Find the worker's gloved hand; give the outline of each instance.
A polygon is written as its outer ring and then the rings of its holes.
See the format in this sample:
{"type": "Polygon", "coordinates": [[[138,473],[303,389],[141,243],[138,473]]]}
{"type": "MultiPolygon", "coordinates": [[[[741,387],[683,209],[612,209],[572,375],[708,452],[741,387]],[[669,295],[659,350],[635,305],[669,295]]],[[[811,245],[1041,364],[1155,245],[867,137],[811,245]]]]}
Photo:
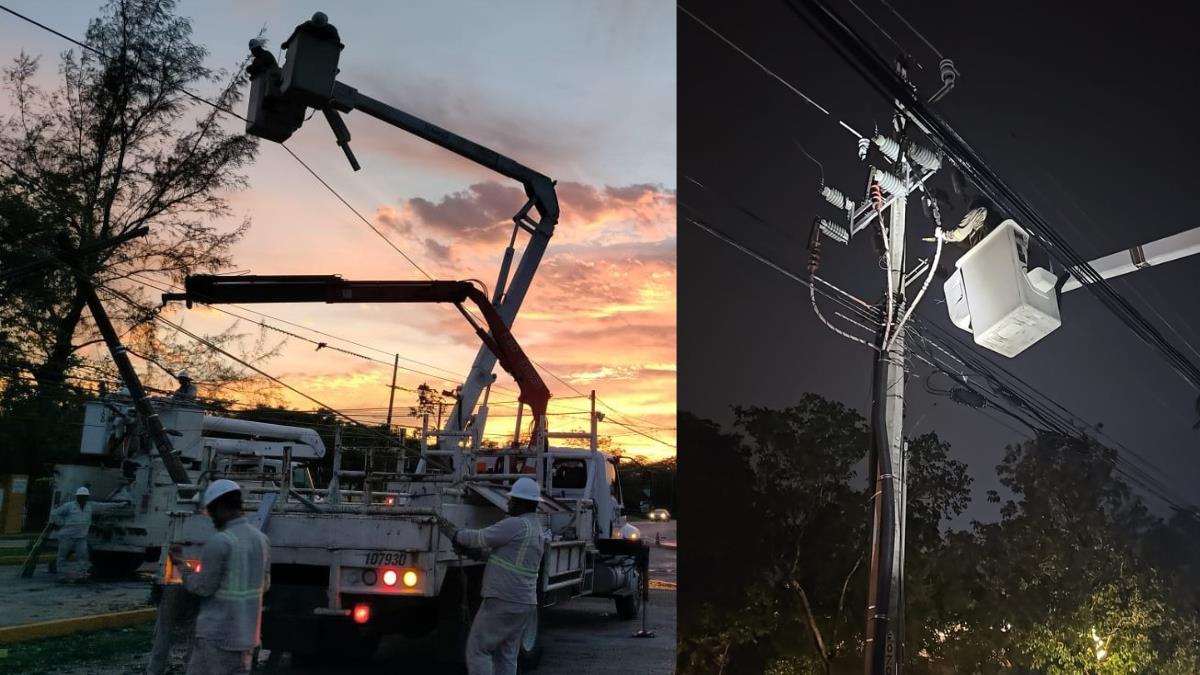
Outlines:
{"type": "Polygon", "coordinates": [[[489,558],[489,554],[485,550],[477,549],[454,543],[453,547],[455,551],[459,556],[478,561],[485,561],[489,558]]]}
{"type": "Polygon", "coordinates": [[[440,530],[449,538],[453,541],[454,534],[458,531],[458,527],[453,523],[439,514],[434,515],[440,530]]]}

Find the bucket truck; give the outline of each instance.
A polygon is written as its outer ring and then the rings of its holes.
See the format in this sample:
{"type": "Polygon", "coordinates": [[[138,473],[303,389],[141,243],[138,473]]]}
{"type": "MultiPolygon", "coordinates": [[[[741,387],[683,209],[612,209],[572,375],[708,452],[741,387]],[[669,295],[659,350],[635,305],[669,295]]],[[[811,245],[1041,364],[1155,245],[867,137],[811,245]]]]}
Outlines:
{"type": "MultiPolygon", "coordinates": [[[[478,603],[484,562],[458,556],[438,526],[445,520],[460,528],[482,528],[505,517],[507,487],[521,476],[536,479],[544,498],[540,510],[549,538],[537,585],[541,607],[584,596],[612,597],[620,619],[636,618],[648,591],[648,551],[636,528],[626,522],[615,458],[598,451],[597,425],[602,415],[593,409],[589,433],[561,433],[547,429],[548,389],[510,331],[560,215],[553,180],[483,146],[374,99],[336,80],[342,42],[325,15],[318,12],[283,43],[287,59],[281,67],[258,39],[251,41],[252,62],[247,133],[281,143],[305,121],[310,107],[321,111],[354,170],[360,167],[350,147],[350,134],[339,114],[358,110],[522,183],[527,200],[512,219],[514,224],[491,299],[473,283],[461,281],[351,281],[335,276],[190,276],[183,294],[169,294],[163,299],[202,303],[303,302],[428,302],[455,304],[482,342],[453,409],[442,429],[421,429],[416,467],[402,458],[392,467],[338,473],[362,482],[363,490],[344,491],[336,480],[326,488],[294,491],[312,499],[289,499],[286,492],[265,506],[268,489],[244,489],[248,509],[257,509],[271,542],[272,582],[263,613],[263,646],[272,651],[292,651],[293,660],[353,660],[369,657],[383,633],[433,637],[444,660],[460,661],[471,616],[478,603]],[[518,382],[521,412],[529,408],[534,433],[522,443],[519,422],[510,448],[486,448],[482,442],[493,369],[497,361],[518,382]],[[557,447],[556,439],[587,440],[587,448],[557,447]],[[517,238],[523,231],[530,236],[514,269],[517,238]],[[469,302],[482,314],[482,324],[463,305],[469,302]]],[[[188,503],[172,514],[170,544],[181,546],[184,559],[198,559],[201,543],[212,534],[211,522],[188,503]]],[[[531,622],[522,638],[521,662],[532,667],[540,657],[541,620],[531,622]]],[[[164,555],[159,576],[165,584],[178,582],[178,575],[164,555]]]]}

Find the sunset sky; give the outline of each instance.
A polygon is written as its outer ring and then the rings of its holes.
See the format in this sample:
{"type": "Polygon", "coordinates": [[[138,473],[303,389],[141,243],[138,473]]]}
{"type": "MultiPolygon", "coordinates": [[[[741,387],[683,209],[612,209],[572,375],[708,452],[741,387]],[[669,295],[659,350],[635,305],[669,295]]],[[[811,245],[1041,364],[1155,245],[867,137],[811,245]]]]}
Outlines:
{"type": "MultiPolygon", "coordinates": [[[[355,3],[182,1],[179,12],[193,19],[196,41],[209,47],[214,67],[233,67],[246,56],[246,41],[265,27],[271,51],[317,8],[326,10],[345,43],[338,79],[372,96],[508,155],[558,181],[562,218],[513,331],[533,359],[583,393],[595,389],[610,420],[600,430],[628,452],[658,458],[675,453],[675,9],[667,2],[523,2],[510,5],[480,1],[355,3]]],[[[318,115],[288,142],[291,147],[394,243],[437,279],[480,279],[493,286],[514,215],[525,201],[520,185],[358,113],[345,116],[362,171],[351,171],[323,120],[318,115]]],[[[350,279],[420,279],[416,271],[277,145],[263,141],[246,191],[231,195],[230,227],[250,216],[253,228],[235,250],[235,269],[258,274],[340,274],[350,279]]],[[[427,374],[402,370],[397,384],[412,388],[423,382],[445,389],[462,379],[479,345],[471,329],[451,306],[259,305],[273,316],[382,350],[346,344],[268,319],[269,323],[387,362],[398,352],[401,365],[427,374]]],[[[292,341],[263,369],[333,407],[358,410],[386,408],[392,367],[292,341]]],[[[57,55],[71,45],[8,15],[0,16],[0,52],[7,60],[22,51],[43,56],[43,78],[54,78],[57,55]]],[[[8,5],[71,36],[82,37],[88,18],[101,3],[14,0],[8,5]]],[[[213,334],[230,325],[230,318],[208,309],[172,314],[192,329],[213,334]]],[[[544,375],[554,395],[551,413],[583,411],[587,402],[550,375],[544,375]]],[[[513,405],[495,406],[489,432],[511,433],[513,405]]],[[[551,429],[585,428],[586,416],[566,414],[551,417],[551,429]]],[[[514,402],[514,384],[502,372],[493,401],[514,402]]],[[[397,409],[411,406],[415,396],[399,391],[397,409]]],[[[288,404],[305,409],[313,404],[289,394],[288,404]]]]}

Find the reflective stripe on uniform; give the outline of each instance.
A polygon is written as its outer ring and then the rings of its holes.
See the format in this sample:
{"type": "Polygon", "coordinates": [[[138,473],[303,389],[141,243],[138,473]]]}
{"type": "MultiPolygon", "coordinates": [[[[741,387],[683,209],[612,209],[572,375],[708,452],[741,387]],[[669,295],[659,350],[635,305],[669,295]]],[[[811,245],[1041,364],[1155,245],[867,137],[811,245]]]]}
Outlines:
{"type": "Polygon", "coordinates": [[[524,528],[519,547],[513,561],[506,560],[498,554],[492,554],[488,559],[488,563],[494,563],[503,568],[519,575],[536,577],[540,571],[536,565],[532,567],[522,564],[533,538],[536,533],[528,519],[522,518],[521,522],[524,528]]]}
{"type": "Polygon", "coordinates": [[[225,530],[217,534],[230,545],[231,554],[226,562],[226,570],[214,597],[225,600],[241,600],[252,599],[256,600],[261,596],[263,579],[251,580],[249,573],[249,555],[253,552],[247,547],[243,547],[238,556],[237,537],[232,532],[225,530]]]}

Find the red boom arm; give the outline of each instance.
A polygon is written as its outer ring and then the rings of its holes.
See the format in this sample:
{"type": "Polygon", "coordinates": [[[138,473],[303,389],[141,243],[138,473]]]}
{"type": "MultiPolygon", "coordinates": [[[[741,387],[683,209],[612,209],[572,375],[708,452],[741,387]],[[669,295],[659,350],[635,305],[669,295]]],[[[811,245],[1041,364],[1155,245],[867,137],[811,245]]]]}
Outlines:
{"type": "Polygon", "coordinates": [[[469,281],[349,281],[334,275],[265,275],[230,276],[197,275],[186,277],[184,293],[163,294],[163,301],[185,300],[189,307],[194,301],[202,304],[319,302],[332,303],[451,303],[456,305],[503,367],[515,380],[520,390],[519,401],[531,409],[536,425],[540,426],[547,411],[550,392],[534,366],[483,291],[469,281]],[[485,331],[461,305],[468,299],[478,307],[487,325],[485,331]]]}

